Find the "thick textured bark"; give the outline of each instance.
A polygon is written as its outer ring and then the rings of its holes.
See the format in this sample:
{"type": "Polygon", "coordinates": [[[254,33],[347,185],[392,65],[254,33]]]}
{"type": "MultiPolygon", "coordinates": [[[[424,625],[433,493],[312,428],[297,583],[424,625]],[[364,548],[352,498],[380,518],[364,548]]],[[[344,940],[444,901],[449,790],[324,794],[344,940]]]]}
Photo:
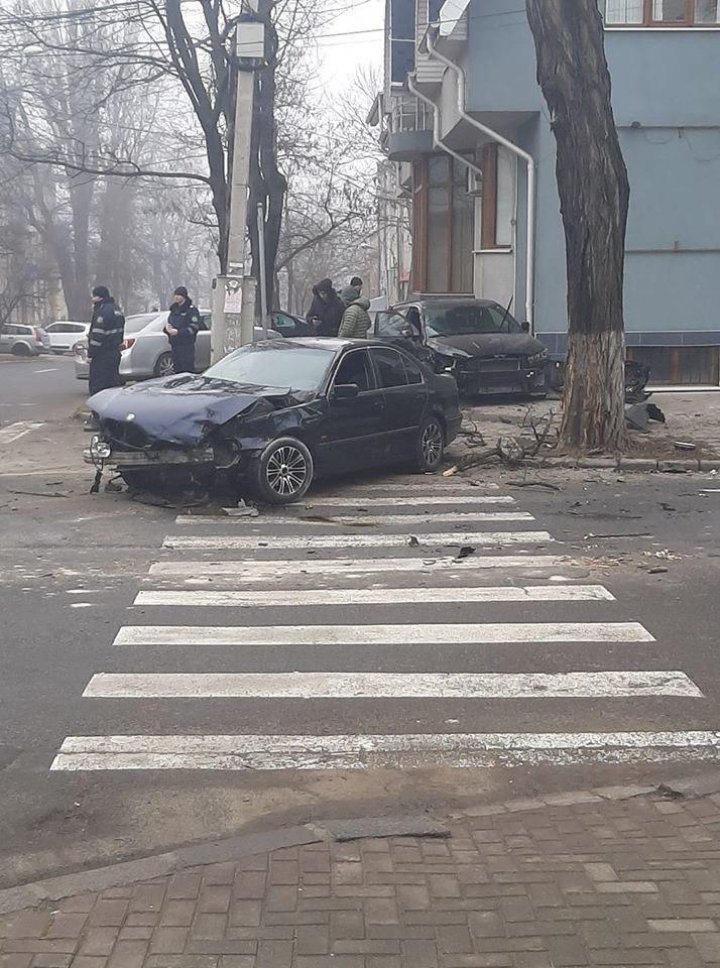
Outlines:
{"type": "Polygon", "coordinates": [[[557,145],[557,178],[566,243],[569,329],[569,345],[561,442],[575,450],[603,449],[616,452],[625,445],[623,291],[625,239],[629,194],[628,178],[612,110],[610,77],[604,50],[604,31],[596,0],[527,0],[527,13],[537,52],[538,79],[550,111],[551,122],[557,145]]]}

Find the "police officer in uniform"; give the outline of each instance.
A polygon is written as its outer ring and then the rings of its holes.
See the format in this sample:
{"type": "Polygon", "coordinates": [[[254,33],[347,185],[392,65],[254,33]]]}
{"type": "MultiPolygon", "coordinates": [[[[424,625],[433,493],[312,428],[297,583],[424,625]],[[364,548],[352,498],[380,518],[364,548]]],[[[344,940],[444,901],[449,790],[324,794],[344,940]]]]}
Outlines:
{"type": "Polygon", "coordinates": [[[192,302],[185,287],[178,287],[175,291],[174,296],[165,330],[172,349],[173,366],[175,374],[186,373],[193,373],[195,369],[195,346],[198,332],[201,324],[199,312],[192,302]]]}
{"type": "Polygon", "coordinates": [[[105,389],[119,386],[120,347],[123,341],[125,320],[122,313],[111,296],[107,287],[99,285],[92,290],[92,300],[94,308],[90,330],[88,336],[89,378],[89,391],[91,396],[105,389]]]}

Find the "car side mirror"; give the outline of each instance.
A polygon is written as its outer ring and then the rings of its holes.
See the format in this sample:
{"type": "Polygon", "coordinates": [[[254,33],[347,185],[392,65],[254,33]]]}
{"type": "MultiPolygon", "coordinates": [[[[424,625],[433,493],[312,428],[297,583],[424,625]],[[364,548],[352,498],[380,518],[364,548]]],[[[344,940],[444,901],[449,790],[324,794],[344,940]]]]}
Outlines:
{"type": "Polygon", "coordinates": [[[335,386],[332,395],[334,399],[341,400],[356,398],[359,394],[360,390],[358,384],[341,384],[335,386]]]}
{"type": "Polygon", "coordinates": [[[411,339],[411,340],[418,339],[420,335],[415,327],[409,324],[402,329],[401,334],[404,338],[411,339]]]}
{"type": "Polygon", "coordinates": [[[530,323],[526,321],[521,323],[521,328],[522,332],[527,333],[531,332],[530,331],[530,323]]]}

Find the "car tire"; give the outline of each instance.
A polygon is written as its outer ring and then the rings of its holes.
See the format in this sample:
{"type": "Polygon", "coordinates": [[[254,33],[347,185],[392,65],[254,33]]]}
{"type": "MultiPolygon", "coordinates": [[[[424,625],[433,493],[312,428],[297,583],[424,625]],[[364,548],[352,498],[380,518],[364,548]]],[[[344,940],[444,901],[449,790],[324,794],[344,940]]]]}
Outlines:
{"type": "Polygon", "coordinates": [[[445,447],[445,430],[441,420],[435,416],[431,416],[422,423],[418,432],[416,446],[415,466],[417,471],[421,473],[432,473],[438,471],[443,462],[445,447]]]}
{"type": "Polygon", "coordinates": [[[283,505],[302,499],[312,484],[314,473],[314,461],[311,453],[303,442],[293,438],[285,437],[272,441],[255,462],[252,471],[253,490],[262,502],[273,505],[283,505]]]}
{"type": "Polygon", "coordinates": [[[28,357],[32,355],[32,351],[26,344],[22,343],[16,343],[12,348],[12,355],[19,357],[28,357]]]}
{"type": "Polygon", "coordinates": [[[173,375],[174,373],[172,355],[170,352],[165,352],[160,355],[157,360],[154,369],[154,373],[157,378],[173,375]]]}

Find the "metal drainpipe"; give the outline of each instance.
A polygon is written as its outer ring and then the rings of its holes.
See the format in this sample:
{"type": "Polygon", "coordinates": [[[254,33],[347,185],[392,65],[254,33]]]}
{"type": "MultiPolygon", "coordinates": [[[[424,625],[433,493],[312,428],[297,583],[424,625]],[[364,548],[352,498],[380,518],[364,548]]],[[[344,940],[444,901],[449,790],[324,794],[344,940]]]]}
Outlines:
{"type": "Polygon", "coordinates": [[[526,319],[530,326],[530,332],[534,334],[534,301],[536,244],[535,239],[536,185],[536,164],[532,155],[496,131],[476,120],[465,109],[466,76],[462,67],[439,52],[435,47],[431,28],[426,35],[427,46],[429,55],[452,70],[457,75],[457,106],[460,117],[495,142],[505,147],[514,155],[524,161],[527,167],[527,247],[526,270],[526,319]]]}
{"type": "Polygon", "coordinates": [[[433,114],[433,140],[434,146],[441,149],[475,173],[482,176],[482,169],[478,166],[446,145],[440,136],[441,125],[440,112],[439,106],[430,98],[419,91],[414,84],[413,75],[408,75],[408,88],[412,94],[425,103],[431,110],[433,114]]]}

